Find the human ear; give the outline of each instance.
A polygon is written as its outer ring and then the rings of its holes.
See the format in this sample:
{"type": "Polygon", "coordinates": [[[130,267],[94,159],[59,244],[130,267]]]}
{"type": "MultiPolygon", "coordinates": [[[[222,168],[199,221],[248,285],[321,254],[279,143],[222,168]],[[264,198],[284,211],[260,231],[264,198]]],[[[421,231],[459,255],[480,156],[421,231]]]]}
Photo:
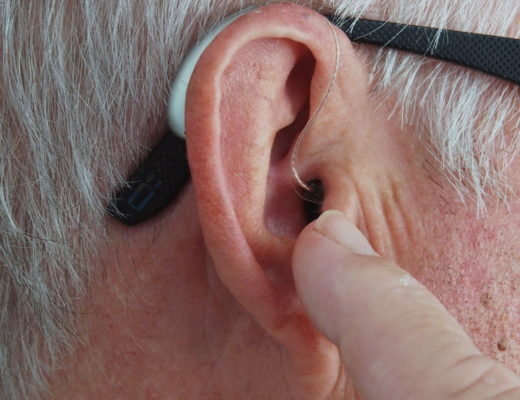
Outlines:
{"type": "MultiPolygon", "coordinates": [[[[293,364],[294,373],[307,381],[329,379],[328,385],[321,385],[321,390],[331,389],[337,380],[331,378],[338,371],[340,362],[337,350],[310,323],[298,301],[291,270],[291,257],[297,235],[308,222],[303,200],[297,192],[291,168],[291,154],[297,136],[324,98],[333,76],[338,54],[331,26],[324,17],[304,7],[286,4],[254,10],[235,21],[220,33],[201,56],[194,71],[188,88],[186,104],[186,133],[188,152],[200,219],[206,243],[221,281],[250,314],[257,320],[261,327],[287,350],[293,364]]],[[[321,118],[316,130],[311,131],[312,140],[303,145],[300,160],[323,152],[330,143],[339,140],[335,136],[339,131],[332,129],[330,111],[334,109],[334,102],[343,102],[343,94],[335,87],[321,118]]],[[[347,38],[338,31],[341,68],[349,72],[337,77],[343,86],[351,85],[351,96],[366,89],[367,78],[347,38]]],[[[325,176],[303,161],[296,165],[304,181],[325,176]]]]}

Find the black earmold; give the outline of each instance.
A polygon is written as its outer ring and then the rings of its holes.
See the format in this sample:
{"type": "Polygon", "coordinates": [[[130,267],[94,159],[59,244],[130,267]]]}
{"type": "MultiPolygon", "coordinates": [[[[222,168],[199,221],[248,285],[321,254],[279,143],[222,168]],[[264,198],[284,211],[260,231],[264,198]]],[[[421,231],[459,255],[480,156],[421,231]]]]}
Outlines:
{"type": "Polygon", "coordinates": [[[322,214],[322,210],[323,204],[325,197],[325,189],[322,181],[317,179],[312,180],[305,183],[314,191],[305,191],[303,194],[304,200],[305,198],[304,207],[306,216],[309,223],[317,219],[322,214]]]}

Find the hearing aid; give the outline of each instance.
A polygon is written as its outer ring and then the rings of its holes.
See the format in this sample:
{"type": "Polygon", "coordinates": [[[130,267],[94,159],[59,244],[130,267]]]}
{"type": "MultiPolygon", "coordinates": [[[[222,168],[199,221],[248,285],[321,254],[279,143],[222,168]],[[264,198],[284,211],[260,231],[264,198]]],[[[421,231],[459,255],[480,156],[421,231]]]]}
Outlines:
{"type": "Polygon", "coordinates": [[[169,127],[176,136],[182,139],[186,139],[185,132],[185,116],[186,94],[191,77],[198,62],[202,54],[209,45],[219,33],[235,20],[248,13],[255,8],[247,8],[228,17],[206,34],[188,53],[179,68],[171,87],[171,92],[168,103],[167,110],[167,119],[169,127]]]}
{"type": "Polygon", "coordinates": [[[106,211],[117,220],[129,226],[133,226],[151,217],[161,211],[176,198],[191,176],[187,155],[185,129],[185,113],[186,95],[189,83],[194,70],[203,52],[220,32],[238,18],[252,11],[256,7],[250,7],[232,15],[225,19],[207,33],[188,53],[178,69],[172,85],[167,108],[167,120],[170,130],[163,139],[109,203],[106,211]]]}

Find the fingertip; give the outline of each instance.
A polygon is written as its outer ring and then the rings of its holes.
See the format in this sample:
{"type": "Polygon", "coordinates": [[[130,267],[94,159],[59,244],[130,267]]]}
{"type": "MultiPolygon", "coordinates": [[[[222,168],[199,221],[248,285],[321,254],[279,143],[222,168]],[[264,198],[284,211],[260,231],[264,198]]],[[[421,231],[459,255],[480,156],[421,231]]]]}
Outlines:
{"type": "Polygon", "coordinates": [[[304,306],[311,321],[332,343],[338,344],[338,321],[337,314],[341,312],[338,308],[344,303],[344,299],[338,297],[342,292],[340,285],[342,281],[341,275],[348,256],[351,252],[323,235],[315,228],[316,220],[304,229],[297,240],[293,256],[293,274],[298,295],[304,306]]]}
{"type": "Polygon", "coordinates": [[[355,253],[363,255],[378,255],[373,249],[367,239],[359,230],[353,222],[342,212],[335,210],[328,210],[321,215],[316,221],[314,228],[317,231],[327,238],[335,242],[344,248],[355,253]]]}

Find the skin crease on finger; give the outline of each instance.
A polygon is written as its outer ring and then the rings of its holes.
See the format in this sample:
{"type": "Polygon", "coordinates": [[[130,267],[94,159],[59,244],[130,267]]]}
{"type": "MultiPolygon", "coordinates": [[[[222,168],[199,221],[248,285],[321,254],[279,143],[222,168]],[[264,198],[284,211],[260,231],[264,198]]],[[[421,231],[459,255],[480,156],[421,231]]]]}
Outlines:
{"type": "MultiPolygon", "coordinates": [[[[54,380],[51,399],[123,398],[128,399],[194,398],[231,399],[295,399],[289,379],[290,360],[285,349],[267,334],[221,282],[201,229],[194,189],[190,182],[178,200],[163,213],[147,223],[130,230],[113,221],[108,223],[111,241],[100,258],[100,271],[90,297],[85,303],[84,329],[80,338],[84,343],[67,363],[63,374],[54,380]]],[[[403,126],[392,113],[392,97],[381,105],[381,98],[371,93],[364,71],[357,88],[352,87],[353,76],[341,74],[326,109],[307,138],[300,154],[299,172],[303,177],[312,171],[323,180],[326,192],[323,210],[335,209],[346,213],[365,235],[378,253],[408,271],[434,294],[460,323],[479,349],[520,373],[520,292],[520,243],[517,232],[520,225],[520,198],[511,197],[509,211],[502,203],[488,205],[489,216],[479,217],[476,207],[469,200],[464,204],[438,170],[424,143],[415,136],[413,127],[403,126]],[[338,136],[338,126],[343,126],[344,132],[338,136]]],[[[222,109],[238,107],[242,101],[235,94],[250,91],[246,81],[239,90],[232,84],[245,64],[250,74],[261,72],[265,65],[250,65],[251,56],[264,50],[266,43],[256,42],[245,47],[228,70],[222,109]]],[[[338,366],[330,399],[352,399],[359,398],[342,369],[338,366]]],[[[520,161],[517,156],[508,170],[513,191],[520,192],[520,161]]],[[[281,276],[279,285],[291,291],[290,265],[284,265],[287,274],[281,276]]],[[[259,93],[271,104],[272,93],[259,93]]],[[[272,117],[283,121],[288,116],[274,113],[272,117]]],[[[271,77],[257,74],[252,82],[271,77]]],[[[227,162],[238,169],[230,153],[227,162]]],[[[271,175],[273,186],[279,184],[278,177],[271,175]]],[[[305,53],[297,47],[295,57],[305,53]]],[[[287,241],[294,240],[295,235],[288,235],[287,241]]],[[[272,230],[282,229],[268,224],[272,230]]]]}

